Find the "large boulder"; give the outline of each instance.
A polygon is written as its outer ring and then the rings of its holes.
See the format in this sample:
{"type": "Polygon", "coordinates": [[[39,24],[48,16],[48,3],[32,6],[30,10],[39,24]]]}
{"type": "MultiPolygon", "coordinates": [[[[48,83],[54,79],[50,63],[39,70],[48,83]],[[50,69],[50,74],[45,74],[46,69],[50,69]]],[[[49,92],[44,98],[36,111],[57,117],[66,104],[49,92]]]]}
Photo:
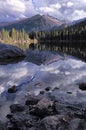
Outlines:
{"type": "Polygon", "coordinates": [[[53,102],[49,100],[46,98],[42,98],[33,108],[30,113],[30,114],[35,115],[41,118],[45,117],[46,116],[51,114],[52,112],[52,110],[53,102]]]}
{"type": "Polygon", "coordinates": [[[19,48],[15,46],[2,43],[0,43],[0,61],[5,59],[9,59],[18,57],[22,57],[25,56],[24,52],[19,48]]]}
{"type": "Polygon", "coordinates": [[[40,130],[66,130],[67,122],[63,122],[62,119],[65,117],[62,115],[52,115],[54,116],[49,116],[44,118],[39,122],[39,126],[40,130]]]}

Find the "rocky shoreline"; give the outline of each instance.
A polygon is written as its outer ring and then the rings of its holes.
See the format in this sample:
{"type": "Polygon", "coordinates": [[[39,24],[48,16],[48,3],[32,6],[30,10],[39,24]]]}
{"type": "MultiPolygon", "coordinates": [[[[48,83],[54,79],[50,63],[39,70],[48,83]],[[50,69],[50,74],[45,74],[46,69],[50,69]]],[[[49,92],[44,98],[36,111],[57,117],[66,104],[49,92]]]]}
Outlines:
{"type": "MultiPolygon", "coordinates": [[[[61,56],[50,52],[47,53],[43,52],[28,52],[28,57],[30,57],[25,60],[29,62],[22,62],[13,66],[9,65],[7,67],[5,66],[1,66],[1,72],[5,72],[1,74],[1,82],[3,76],[3,82],[2,81],[4,91],[1,93],[2,103],[0,107],[1,116],[1,120],[2,119],[3,115],[7,120],[4,124],[3,120],[0,121],[0,130],[86,130],[86,85],[85,81],[86,77],[86,64],[80,61],[75,60],[77,59],[67,58],[66,56],[62,55],[61,56]],[[8,71],[6,71],[10,66],[12,70],[8,71]],[[12,82],[12,87],[11,84],[9,86],[9,83],[12,82]],[[6,75],[6,72],[8,73],[9,72],[9,75],[6,75]],[[2,111],[1,109],[5,109],[4,108],[6,109],[2,111]],[[1,114],[4,113],[5,111],[5,115],[1,114]],[[29,63],[30,61],[33,63],[29,63]],[[5,76],[7,76],[6,78],[5,80],[5,76]]],[[[23,54],[22,51],[21,54],[23,54]]]]}
{"type": "MultiPolygon", "coordinates": [[[[86,109],[84,109],[80,107],[65,103],[63,103],[59,101],[54,99],[55,98],[51,96],[47,93],[46,97],[43,92],[39,92],[41,93],[37,96],[36,96],[32,94],[28,94],[27,98],[26,98],[24,103],[20,104],[12,104],[10,107],[10,113],[6,116],[8,120],[6,123],[7,124],[4,124],[0,122],[0,130],[86,130],[86,109]]],[[[86,86],[86,84],[80,84],[79,86],[81,89],[81,86],[85,88],[86,86]]],[[[50,91],[50,88],[48,87],[44,89],[46,92],[50,91]]],[[[11,93],[15,93],[16,92],[11,90],[11,93]]],[[[12,89],[14,88],[13,86],[12,89]]],[[[9,90],[8,92],[10,92],[9,90]]]]}

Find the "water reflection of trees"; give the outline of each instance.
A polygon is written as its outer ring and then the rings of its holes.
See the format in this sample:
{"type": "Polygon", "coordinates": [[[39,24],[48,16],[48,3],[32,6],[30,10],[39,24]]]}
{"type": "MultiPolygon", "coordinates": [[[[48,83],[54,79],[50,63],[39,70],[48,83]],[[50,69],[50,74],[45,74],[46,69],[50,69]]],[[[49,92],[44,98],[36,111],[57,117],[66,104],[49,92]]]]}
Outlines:
{"type": "Polygon", "coordinates": [[[63,41],[65,42],[61,41],[60,42],[54,41],[55,42],[49,41],[47,41],[49,42],[44,42],[36,44],[37,45],[33,44],[31,45],[30,48],[40,50],[49,50],[54,51],[61,52],[75,56],[82,59],[86,61],[86,43],[84,42],[83,44],[83,41],[75,42],[77,41],[70,42],[72,41],[63,41]]]}

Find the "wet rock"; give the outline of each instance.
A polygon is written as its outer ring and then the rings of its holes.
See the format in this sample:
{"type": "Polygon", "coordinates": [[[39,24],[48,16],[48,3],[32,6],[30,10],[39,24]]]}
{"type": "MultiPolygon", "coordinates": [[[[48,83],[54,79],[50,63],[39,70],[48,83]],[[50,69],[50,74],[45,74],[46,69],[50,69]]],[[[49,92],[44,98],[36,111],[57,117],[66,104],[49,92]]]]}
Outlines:
{"type": "Polygon", "coordinates": [[[32,127],[35,127],[35,125],[38,120],[39,119],[34,116],[31,116],[25,112],[20,113],[16,112],[18,113],[14,113],[12,117],[11,119],[10,117],[8,124],[8,128],[11,130],[28,130],[32,127]]]}
{"type": "Polygon", "coordinates": [[[58,89],[60,88],[57,87],[53,88],[52,92],[53,91],[60,90],[58,89]]]}
{"type": "Polygon", "coordinates": [[[42,98],[34,107],[30,113],[31,114],[38,116],[41,118],[46,117],[44,116],[49,115],[53,112],[52,111],[53,102],[48,100],[47,98],[42,98]]]}
{"type": "Polygon", "coordinates": [[[16,93],[17,91],[17,86],[13,85],[15,86],[12,86],[12,87],[8,89],[8,93],[16,93]]]}
{"type": "Polygon", "coordinates": [[[18,115],[14,115],[10,120],[10,122],[8,122],[8,129],[11,130],[20,130],[24,128],[24,121],[23,117],[18,115]]]}
{"type": "Polygon", "coordinates": [[[33,127],[28,130],[40,130],[38,128],[34,127],[33,127]]]}
{"type": "Polygon", "coordinates": [[[25,126],[31,128],[33,125],[31,121],[30,120],[26,120],[28,121],[25,121],[25,126]]]}
{"type": "Polygon", "coordinates": [[[10,106],[10,109],[12,113],[19,112],[21,112],[25,110],[25,106],[18,104],[14,104],[10,106]]]}
{"type": "Polygon", "coordinates": [[[84,110],[83,115],[82,117],[82,110],[77,107],[79,106],[75,106],[72,104],[63,103],[56,100],[51,101],[51,99],[47,97],[43,99],[44,95],[35,96],[33,95],[29,95],[27,100],[26,101],[24,106],[19,104],[14,104],[10,106],[11,112],[12,113],[7,115],[8,121],[9,119],[8,126],[9,130],[86,130],[86,110],[84,110]]]}
{"type": "Polygon", "coordinates": [[[40,91],[40,94],[44,94],[46,92],[44,91],[40,91]]]}
{"type": "Polygon", "coordinates": [[[83,113],[83,117],[86,121],[86,108],[83,113]]]}
{"type": "Polygon", "coordinates": [[[48,87],[44,89],[47,91],[50,91],[51,87],[48,87]]]}
{"type": "Polygon", "coordinates": [[[9,119],[11,119],[13,116],[13,114],[8,114],[6,117],[9,119]]]}
{"type": "Polygon", "coordinates": [[[35,86],[42,86],[42,83],[38,82],[39,83],[35,83],[35,86]]]}
{"type": "Polygon", "coordinates": [[[72,92],[67,92],[67,94],[72,94],[72,92]]]}
{"type": "Polygon", "coordinates": [[[25,105],[30,106],[28,105],[33,105],[37,104],[40,99],[39,97],[33,95],[29,95],[27,101],[26,99],[25,105]]]}
{"type": "Polygon", "coordinates": [[[78,127],[81,119],[77,118],[72,119],[69,123],[68,128],[68,130],[79,130],[78,127]]]}
{"type": "Polygon", "coordinates": [[[83,83],[79,84],[79,89],[83,91],[86,91],[86,83],[83,83]]]}
{"type": "Polygon", "coordinates": [[[6,124],[5,124],[0,121],[0,130],[8,130],[6,126],[6,124]]]}
{"type": "Polygon", "coordinates": [[[80,120],[78,127],[76,130],[86,130],[86,122],[83,118],[82,120],[80,120]]]}
{"type": "Polygon", "coordinates": [[[81,122],[81,119],[77,118],[72,118],[68,115],[63,116],[65,115],[52,115],[54,116],[49,116],[42,119],[39,124],[39,128],[42,130],[84,130],[86,129],[81,129],[81,126],[84,126],[83,128],[85,128],[85,123],[84,121],[83,125],[79,122],[81,122]]]}
{"type": "Polygon", "coordinates": [[[65,104],[62,104],[56,101],[55,102],[54,100],[53,109],[56,114],[60,113],[58,114],[63,114],[68,111],[64,105],[65,104]]]}
{"type": "Polygon", "coordinates": [[[48,117],[46,117],[41,120],[39,124],[39,128],[40,128],[40,130],[67,130],[65,128],[66,126],[65,122],[64,125],[63,124],[61,124],[61,120],[64,117],[62,115],[48,116],[48,117]],[[64,129],[62,129],[63,127],[64,129]],[[65,125],[65,126],[64,125],[65,125]]]}
{"type": "Polygon", "coordinates": [[[54,101],[53,106],[53,110],[55,113],[56,114],[62,114],[67,115],[71,116],[69,115],[73,116],[72,115],[76,117],[80,117],[81,119],[82,115],[82,110],[81,112],[80,108],[77,107],[72,105],[66,104],[56,101],[54,101]]]}

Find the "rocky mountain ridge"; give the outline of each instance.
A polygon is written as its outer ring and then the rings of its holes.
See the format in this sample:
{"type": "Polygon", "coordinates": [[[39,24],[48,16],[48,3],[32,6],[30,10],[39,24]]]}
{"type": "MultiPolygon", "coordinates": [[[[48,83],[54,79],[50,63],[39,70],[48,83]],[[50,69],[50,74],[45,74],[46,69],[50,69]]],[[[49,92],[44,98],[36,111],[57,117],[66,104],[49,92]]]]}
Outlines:
{"type": "Polygon", "coordinates": [[[34,16],[33,16],[30,18],[28,18],[21,20],[10,23],[5,24],[7,25],[3,24],[2,25],[1,24],[0,29],[4,28],[8,30],[12,29],[13,28],[18,29],[16,30],[21,30],[22,28],[26,31],[30,32],[33,31],[37,31],[48,30],[53,27],[55,26],[58,27],[64,24],[65,24],[65,22],[52,17],[48,15],[42,15],[38,14],[34,16]]]}

